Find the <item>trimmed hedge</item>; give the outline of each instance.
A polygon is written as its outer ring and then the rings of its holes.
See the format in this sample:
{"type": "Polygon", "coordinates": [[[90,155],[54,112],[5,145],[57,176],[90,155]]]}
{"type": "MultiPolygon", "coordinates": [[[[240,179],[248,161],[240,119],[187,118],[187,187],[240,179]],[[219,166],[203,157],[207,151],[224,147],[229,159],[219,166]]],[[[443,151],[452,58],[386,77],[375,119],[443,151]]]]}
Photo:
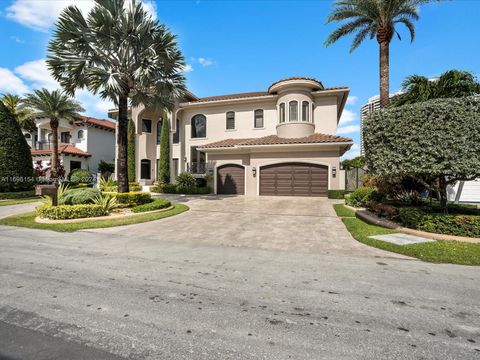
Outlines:
{"type": "Polygon", "coordinates": [[[208,187],[202,187],[194,186],[192,187],[188,186],[188,187],[180,185],[170,184],[158,183],[150,189],[155,193],[178,194],[211,194],[211,188],[207,186],[208,187]]]}
{"type": "Polygon", "coordinates": [[[124,206],[130,207],[144,204],[152,202],[151,194],[146,192],[136,192],[122,193],[108,192],[104,192],[116,198],[118,203],[124,206]]]}
{"type": "MultiPolygon", "coordinates": [[[[130,192],[137,192],[141,191],[142,187],[141,186],[138,182],[130,182],[129,184],[129,188],[130,192]]],[[[117,182],[115,180],[115,185],[109,186],[107,186],[102,189],[102,191],[107,192],[117,192],[118,188],[117,182]]]]}
{"type": "Polygon", "coordinates": [[[89,171],[88,170],[79,168],[80,169],[76,169],[71,172],[70,173],[68,177],[69,181],[73,183],[90,183],[94,182],[94,178],[93,174],[89,171]]]}
{"type": "Polygon", "coordinates": [[[167,208],[171,206],[171,202],[167,199],[157,198],[158,199],[154,199],[152,202],[145,204],[136,206],[132,208],[131,209],[132,212],[137,213],[151,211],[167,208]]]}
{"type": "Polygon", "coordinates": [[[101,191],[96,188],[90,188],[86,188],[70,189],[66,191],[60,196],[59,200],[59,204],[64,205],[70,205],[89,204],[93,203],[95,198],[101,196],[101,191]]]}
{"type": "Polygon", "coordinates": [[[80,205],[61,205],[57,206],[43,205],[36,207],[36,212],[38,217],[56,220],[71,219],[85,218],[92,217],[98,217],[106,215],[102,206],[101,205],[87,204],[80,205]]]}
{"type": "Polygon", "coordinates": [[[469,237],[480,237],[480,215],[450,214],[445,214],[426,209],[407,207],[399,208],[399,218],[402,225],[406,227],[428,232],[469,237]]]}
{"type": "Polygon", "coordinates": [[[328,198],[331,199],[344,199],[345,194],[345,190],[328,190],[328,198]]]}
{"type": "Polygon", "coordinates": [[[346,197],[346,204],[356,207],[362,207],[367,205],[369,201],[380,202],[383,197],[375,188],[369,187],[360,187],[346,197]]]}
{"type": "Polygon", "coordinates": [[[0,200],[13,199],[21,199],[26,198],[35,197],[35,190],[28,190],[28,191],[8,192],[1,192],[0,195],[0,200]]]}

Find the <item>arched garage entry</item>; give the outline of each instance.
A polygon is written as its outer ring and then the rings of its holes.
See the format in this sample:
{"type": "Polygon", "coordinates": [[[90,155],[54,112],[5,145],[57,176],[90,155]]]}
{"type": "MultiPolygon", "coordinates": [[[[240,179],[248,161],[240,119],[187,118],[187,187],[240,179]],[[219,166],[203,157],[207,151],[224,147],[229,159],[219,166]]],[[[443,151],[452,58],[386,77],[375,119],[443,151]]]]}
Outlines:
{"type": "Polygon", "coordinates": [[[244,195],[245,191],[245,170],[243,166],[234,164],[227,164],[217,168],[217,194],[233,194],[244,195]]]}
{"type": "Polygon", "coordinates": [[[281,196],[327,196],[328,188],[328,166],[324,165],[295,162],[289,162],[264,166],[260,168],[260,195],[281,196]]]}

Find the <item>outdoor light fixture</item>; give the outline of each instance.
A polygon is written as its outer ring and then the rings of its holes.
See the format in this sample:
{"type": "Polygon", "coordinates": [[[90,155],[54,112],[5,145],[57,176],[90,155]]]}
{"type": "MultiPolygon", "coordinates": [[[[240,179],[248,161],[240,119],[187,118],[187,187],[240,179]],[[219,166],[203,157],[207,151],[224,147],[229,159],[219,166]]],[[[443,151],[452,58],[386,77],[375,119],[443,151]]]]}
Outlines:
{"type": "Polygon", "coordinates": [[[252,167],[252,171],[253,177],[256,177],[256,167],[252,167]]]}
{"type": "Polygon", "coordinates": [[[336,167],[332,167],[332,176],[335,177],[336,177],[336,167]]]}

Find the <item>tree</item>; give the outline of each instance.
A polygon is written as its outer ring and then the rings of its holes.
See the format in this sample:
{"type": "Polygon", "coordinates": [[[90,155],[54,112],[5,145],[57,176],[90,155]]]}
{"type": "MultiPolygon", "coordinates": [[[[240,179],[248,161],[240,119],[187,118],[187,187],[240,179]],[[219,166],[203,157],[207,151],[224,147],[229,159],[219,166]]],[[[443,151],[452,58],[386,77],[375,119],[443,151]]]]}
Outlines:
{"type": "Polygon", "coordinates": [[[58,132],[59,120],[62,119],[69,121],[77,120],[81,118],[80,112],[83,112],[84,110],[79,103],[58,90],[50,91],[46,89],[39,90],[35,90],[32,94],[27,94],[24,100],[25,105],[32,109],[32,117],[37,118],[49,118],[50,122],[50,127],[52,132],[51,143],[52,141],[51,149],[52,153],[51,160],[51,177],[55,180],[58,176],[59,163],[58,158],[58,132]]]}
{"type": "Polygon", "coordinates": [[[423,76],[415,75],[408,76],[402,83],[403,93],[394,97],[392,101],[392,106],[399,106],[416,103],[438,98],[456,98],[470,96],[480,93],[480,84],[473,73],[467,71],[453,70],[445,71],[438,79],[429,79],[423,76]]]}
{"type": "Polygon", "coordinates": [[[47,64],[54,77],[69,94],[73,95],[78,88],[86,88],[95,94],[99,93],[102,98],[112,100],[118,107],[117,145],[118,153],[116,166],[119,192],[129,192],[127,162],[127,142],[128,112],[129,99],[132,106],[142,105],[171,109],[175,102],[186,90],[182,73],[185,65],[183,57],[176,43],[176,37],[166,27],[155,20],[147,13],[140,2],[136,0],[96,0],[95,5],[86,18],[76,6],[69,6],[61,13],[52,39],[48,45],[47,64]]]}
{"type": "Polygon", "coordinates": [[[136,181],[136,143],[135,124],[131,118],[128,123],[127,145],[128,179],[132,182],[136,181]]]}
{"type": "Polygon", "coordinates": [[[411,105],[406,105],[372,113],[364,120],[364,142],[366,158],[370,174],[381,176],[412,176],[421,181],[429,188],[438,187],[442,209],[447,213],[447,186],[452,185],[457,181],[469,181],[480,177],[480,96],[474,96],[460,99],[443,99],[431,100],[411,105]]]}
{"type": "Polygon", "coordinates": [[[34,174],[33,165],[30,148],[27,143],[19,125],[16,120],[15,115],[0,101],[0,128],[2,131],[0,138],[0,192],[9,191],[16,191],[29,189],[32,185],[32,178],[34,174]]]}
{"type": "Polygon", "coordinates": [[[358,156],[352,159],[346,159],[341,162],[341,164],[344,170],[348,170],[356,168],[363,168],[365,164],[365,158],[362,156],[358,156]]]}
{"type": "Polygon", "coordinates": [[[36,129],[34,120],[31,116],[31,111],[27,107],[22,104],[22,100],[20,96],[8,93],[4,93],[1,97],[0,101],[6,106],[13,115],[18,123],[19,123],[20,127],[28,131],[35,131],[36,129]]]}
{"type": "Polygon", "coordinates": [[[395,33],[401,41],[401,37],[396,28],[397,24],[402,24],[406,26],[410,34],[411,41],[413,42],[415,35],[415,30],[414,21],[419,19],[418,6],[433,0],[336,0],[333,5],[334,9],[327,18],[328,23],[335,22],[348,21],[342,25],[330,34],[325,43],[326,47],[336,42],[341,38],[351,34],[356,33],[350,49],[350,53],[354,50],[368,37],[371,39],[376,38],[379,45],[380,55],[380,106],[383,108],[389,106],[389,46],[395,33]]]}
{"type": "Polygon", "coordinates": [[[160,156],[158,174],[158,178],[159,182],[167,184],[170,182],[170,135],[168,121],[167,116],[165,111],[163,114],[161,133],[160,144],[160,156]]]}

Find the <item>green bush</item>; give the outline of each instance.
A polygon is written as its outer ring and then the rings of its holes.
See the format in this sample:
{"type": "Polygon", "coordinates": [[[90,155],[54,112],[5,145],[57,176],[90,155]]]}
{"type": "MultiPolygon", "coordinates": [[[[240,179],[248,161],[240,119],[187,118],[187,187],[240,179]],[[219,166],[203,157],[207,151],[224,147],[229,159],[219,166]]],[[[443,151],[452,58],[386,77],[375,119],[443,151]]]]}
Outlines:
{"type": "Polygon", "coordinates": [[[426,209],[410,207],[399,208],[399,218],[402,225],[406,227],[434,233],[471,237],[480,237],[480,215],[446,214],[432,211],[432,209],[426,209]]]}
{"type": "Polygon", "coordinates": [[[76,169],[69,173],[68,180],[69,178],[70,182],[77,183],[90,183],[94,182],[94,178],[93,174],[89,171],[85,169],[76,169]]]}
{"type": "Polygon", "coordinates": [[[113,193],[106,193],[116,198],[118,203],[124,206],[130,207],[144,204],[152,202],[151,194],[146,192],[137,192],[121,193],[117,193],[111,192],[113,193]]]}
{"type": "Polygon", "coordinates": [[[177,188],[179,187],[183,189],[191,189],[195,188],[197,184],[196,181],[195,177],[191,174],[189,173],[183,172],[176,177],[176,182],[177,188]]]}
{"type": "Polygon", "coordinates": [[[59,204],[64,205],[93,204],[95,198],[101,195],[100,189],[92,188],[80,188],[76,189],[71,189],[67,190],[60,196],[59,200],[59,204]]]}
{"type": "Polygon", "coordinates": [[[11,199],[19,199],[26,198],[35,197],[35,191],[33,190],[29,190],[27,191],[8,192],[4,192],[0,193],[0,200],[11,199]]]}
{"type": "Polygon", "coordinates": [[[331,199],[344,199],[345,194],[345,190],[328,190],[328,198],[331,199]]]}
{"type": "Polygon", "coordinates": [[[208,194],[211,192],[211,188],[209,187],[186,187],[177,185],[175,191],[178,194],[208,194]]]}
{"type": "Polygon", "coordinates": [[[362,207],[367,205],[369,201],[380,202],[383,197],[381,193],[378,192],[375,188],[369,187],[360,187],[350,194],[346,199],[346,204],[356,207],[362,207]]]}
{"type": "Polygon", "coordinates": [[[98,170],[101,174],[108,173],[113,173],[115,169],[115,164],[112,162],[108,162],[101,160],[98,165],[98,170]]]}
{"type": "Polygon", "coordinates": [[[157,198],[158,199],[154,199],[152,202],[145,204],[136,206],[132,208],[131,209],[132,212],[136,213],[150,211],[167,208],[171,206],[171,202],[169,200],[165,199],[157,198]]]}
{"type": "Polygon", "coordinates": [[[57,220],[66,219],[73,219],[104,216],[105,215],[103,207],[99,205],[89,204],[84,204],[80,205],[61,205],[57,206],[45,205],[38,206],[36,209],[37,216],[44,218],[57,220]]]}
{"type": "Polygon", "coordinates": [[[132,192],[141,191],[142,189],[141,185],[137,182],[130,182],[129,184],[129,188],[130,192],[132,192]]]}

